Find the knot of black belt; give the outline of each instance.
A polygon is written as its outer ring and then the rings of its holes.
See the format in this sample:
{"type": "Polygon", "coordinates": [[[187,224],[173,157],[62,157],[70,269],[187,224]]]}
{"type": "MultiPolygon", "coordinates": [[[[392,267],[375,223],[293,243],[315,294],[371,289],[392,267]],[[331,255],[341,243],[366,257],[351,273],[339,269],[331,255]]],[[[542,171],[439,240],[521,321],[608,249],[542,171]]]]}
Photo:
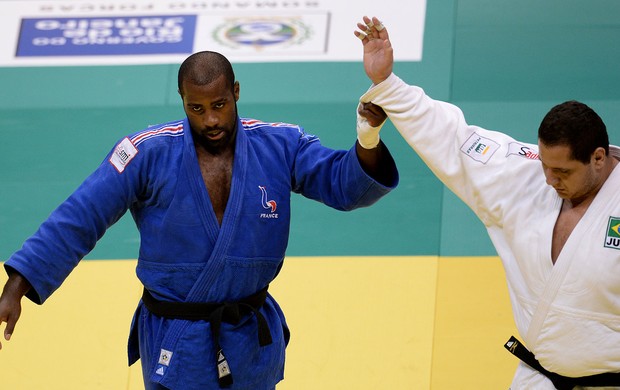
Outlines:
{"type": "Polygon", "coordinates": [[[209,321],[211,325],[211,331],[216,353],[216,362],[220,387],[228,387],[232,385],[233,381],[232,373],[220,344],[220,331],[222,322],[237,325],[244,314],[252,313],[256,316],[258,327],[258,339],[260,347],[272,344],[272,339],[267,321],[261,313],[260,309],[266,300],[268,286],[253,295],[235,302],[213,303],[175,302],[160,301],[153,297],[145,287],[143,291],[142,301],[150,312],[161,317],[194,321],[201,320],[209,321]]]}

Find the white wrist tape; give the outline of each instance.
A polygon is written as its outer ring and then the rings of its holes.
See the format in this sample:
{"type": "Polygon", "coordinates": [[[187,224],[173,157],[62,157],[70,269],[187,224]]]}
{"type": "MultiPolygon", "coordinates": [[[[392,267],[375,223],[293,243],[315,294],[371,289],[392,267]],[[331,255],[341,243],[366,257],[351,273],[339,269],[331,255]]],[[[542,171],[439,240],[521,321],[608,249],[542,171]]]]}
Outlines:
{"type": "Polygon", "coordinates": [[[382,127],[385,122],[380,125],[376,127],[371,126],[367,120],[358,113],[357,116],[357,138],[359,143],[363,148],[367,149],[371,149],[376,148],[380,141],[379,133],[382,127]]]}

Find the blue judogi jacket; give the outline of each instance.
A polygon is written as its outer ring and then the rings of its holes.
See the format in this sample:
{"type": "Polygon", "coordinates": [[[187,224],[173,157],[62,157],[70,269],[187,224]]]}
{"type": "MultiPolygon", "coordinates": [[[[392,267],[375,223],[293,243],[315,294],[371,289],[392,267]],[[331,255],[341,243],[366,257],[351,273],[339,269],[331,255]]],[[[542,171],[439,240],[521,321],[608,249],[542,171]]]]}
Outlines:
{"type": "MultiPolygon", "coordinates": [[[[186,119],[150,127],[121,140],[101,164],[66,201],[61,204],[4,266],[23,275],[33,286],[27,297],[40,305],[57,289],[82,258],[92,249],[108,228],[129,209],[139,231],[141,241],[136,274],[144,286],[156,299],[174,302],[230,302],[249,296],[266,287],[276,276],[282,266],[288,241],[290,220],[290,193],[295,192],[340,210],[348,210],[371,205],[397,185],[398,175],[392,158],[388,155],[395,180],[386,187],[372,179],[361,168],[354,147],[347,151],[330,149],[321,145],[319,138],[306,134],[299,126],[238,118],[231,191],[221,227],[216,219],[199,167],[189,124],[186,119]]],[[[140,301],[133,319],[129,343],[129,365],[141,358],[146,382],[160,383],[171,389],[218,389],[216,358],[209,322],[162,318],[151,314],[140,301]]],[[[283,377],[287,329],[284,315],[270,294],[259,312],[267,319],[273,343],[263,347],[258,344],[256,315],[247,315],[236,325],[223,323],[219,340],[234,376],[233,389],[272,389],[283,377]]]]}

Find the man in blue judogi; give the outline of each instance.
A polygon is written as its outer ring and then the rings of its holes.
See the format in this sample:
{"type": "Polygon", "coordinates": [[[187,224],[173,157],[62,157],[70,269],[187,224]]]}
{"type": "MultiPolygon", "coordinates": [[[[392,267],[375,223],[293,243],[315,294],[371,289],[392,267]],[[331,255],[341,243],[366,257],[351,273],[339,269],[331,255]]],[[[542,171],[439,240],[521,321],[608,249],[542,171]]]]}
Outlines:
{"type": "Polygon", "coordinates": [[[349,150],[332,150],[298,126],[284,123],[270,123],[239,117],[236,103],[239,98],[239,86],[229,61],[217,52],[199,52],[187,58],[179,69],[179,90],[187,118],[150,127],[120,140],[102,163],[65,202],[60,205],[40,227],[5,264],[9,277],[0,300],[0,322],[6,322],[5,339],[9,339],[21,312],[21,298],[25,296],[41,305],[61,284],[82,258],[91,251],[107,229],[129,209],[140,233],[141,242],[136,272],[145,289],[133,319],[129,341],[129,364],[141,359],[146,389],[213,389],[223,387],[238,389],[272,389],[283,377],[285,350],[289,335],[283,312],[266,290],[282,266],[289,235],[291,191],[344,211],[371,205],[397,185],[398,175],[393,159],[370,120],[360,126],[357,143],[349,150]]]}

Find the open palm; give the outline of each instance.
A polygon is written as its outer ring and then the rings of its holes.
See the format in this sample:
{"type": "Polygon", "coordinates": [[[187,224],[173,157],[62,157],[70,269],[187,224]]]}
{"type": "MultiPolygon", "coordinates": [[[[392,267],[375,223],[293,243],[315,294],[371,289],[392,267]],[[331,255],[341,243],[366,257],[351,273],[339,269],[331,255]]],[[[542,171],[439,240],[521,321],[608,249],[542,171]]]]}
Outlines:
{"type": "Polygon", "coordinates": [[[389,37],[388,31],[375,16],[371,19],[365,16],[363,19],[364,23],[358,23],[357,26],[360,31],[354,31],[355,35],[362,41],[364,52],[363,59],[365,72],[375,85],[385,80],[392,72],[393,66],[393,49],[389,37]]]}

